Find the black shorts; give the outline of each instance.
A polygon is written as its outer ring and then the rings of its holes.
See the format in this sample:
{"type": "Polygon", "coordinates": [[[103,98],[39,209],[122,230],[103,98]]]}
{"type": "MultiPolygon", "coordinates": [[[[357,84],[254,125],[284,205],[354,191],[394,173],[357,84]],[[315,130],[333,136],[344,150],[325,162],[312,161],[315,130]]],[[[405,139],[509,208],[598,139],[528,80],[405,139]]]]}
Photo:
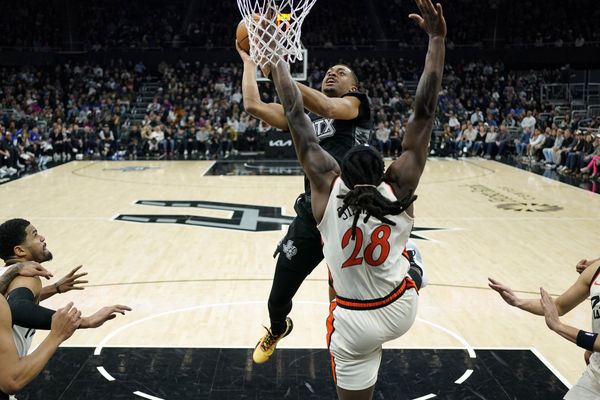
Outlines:
{"type": "Polygon", "coordinates": [[[317,228],[317,224],[312,213],[310,195],[304,193],[297,197],[294,207],[297,215],[290,225],[286,234],[277,246],[274,257],[280,254],[278,264],[285,267],[307,275],[311,273],[314,269],[324,258],[322,247],[321,234],[317,228]]]}

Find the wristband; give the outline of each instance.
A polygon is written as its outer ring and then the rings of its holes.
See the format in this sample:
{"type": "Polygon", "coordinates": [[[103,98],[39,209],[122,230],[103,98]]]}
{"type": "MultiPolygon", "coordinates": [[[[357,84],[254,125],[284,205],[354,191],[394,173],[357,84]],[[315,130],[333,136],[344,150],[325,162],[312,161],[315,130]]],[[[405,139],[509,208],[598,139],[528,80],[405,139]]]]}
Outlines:
{"type": "Polygon", "coordinates": [[[597,333],[585,332],[587,331],[580,330],[577,336],[577,340],[576,343],[578,346],[588,350],[593,351],[595,341],[598,335],[597,333]]]}
{"type": "Polygon", "coordinates": [[[58,294],[61,294],[61,292],[59,288],[59,286],[55,281],[54,286],[58,294]]]}

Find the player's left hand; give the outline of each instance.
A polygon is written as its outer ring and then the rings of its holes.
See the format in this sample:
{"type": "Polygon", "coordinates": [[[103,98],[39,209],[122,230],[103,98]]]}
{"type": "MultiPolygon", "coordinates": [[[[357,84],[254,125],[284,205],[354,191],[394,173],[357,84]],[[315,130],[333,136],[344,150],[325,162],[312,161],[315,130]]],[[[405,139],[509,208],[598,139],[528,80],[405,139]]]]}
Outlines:
{"type": "Polygon", "coordinates": [[[43,277],[49,280],[53,275],[42,266],[38,263],[33,261],[28,261],[17,264],[19,269],[19,275],[27,277],[33,277],[38,276],[43,277]]]}
{"type": "Polygon", "coordinates": [[[57,281],[55,284],[59,289],[60,293],[64,293],[73,290],[85,290],[81,285],[89,282],[86,280],[80,280],[78,279],[88,274],[87,272],[77,273],[77,272],[82,266],[81,264],[73,269],[66,275],[57,281]]]}
{"type": "Polygon", "coordinates": [[[115,318],[117,313],[124,315],[125,311],[129,311],[133,310],[130,307],[122,305],[115,305],[111,306],[104,307],[95,313],[88,317],[82,318],[80,328],[96,328],[101,326],[107,321],[115,318]]]}
{"type": "Polygon", "coordinates": [[[559,328],[560,322],[557,309],[553,298],[541,286],[540,290],[541,298],[541,303],[544,313],[547,326],[552,330],[555,331],[559,328]]]}
{"type": "Polygon", "coordinates": [[[409,18],[415,21],[419,27],[420,27],[431,37],[437,36],[446,37],[447,32],[447,28],[441,4],[437,3],[435,8],[431,0],[416,0],[416,3],[423,16],[413,13],[409,14],[409,18]]]}

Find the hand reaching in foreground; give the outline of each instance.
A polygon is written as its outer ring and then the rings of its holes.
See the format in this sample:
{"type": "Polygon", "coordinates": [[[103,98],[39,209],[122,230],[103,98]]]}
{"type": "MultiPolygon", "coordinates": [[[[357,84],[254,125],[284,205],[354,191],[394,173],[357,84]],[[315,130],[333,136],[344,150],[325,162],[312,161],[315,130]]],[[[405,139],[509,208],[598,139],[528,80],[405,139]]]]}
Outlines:
{"type": "Polygon", "coordinates": [[[447,33],[447,28],[441,4],[438,2],[434,8],[431,0],[416,0],[417,5],[423,16],[413,13],[409,15],[409,18],[415,21],[430,37],[434,37],[438,36],[445,37],[447,33]]]}
{"type": "Polygon", "coordinates": [[[558,311],[554,302],[554,299],[542,288],[540,288],[541,299],[541,303],[544,313],[547,326],[552,330],[556,332],[561,323],[558,316],[558,311]]]}
{"type": "Polygon", "coordinates": [[[498,292],[501,296],[509,305],[513,306],[518,307],[520,303],[520,300],[509,287],[497,281],[492,278],[488,278],[489,282],[489,287],[498,292]]]}
{"type": "Polygon", "coordinates": [[[61,342],[67,340],[79,326],[81,322],[81,312],[77,310],[77,308],[73,307],[73,302],[69,302],[66,306],[57,310],[52,317],[51,328],[50,335],[54,335],[61,342]]]}
{"type": "Polygon", "coordinates": [[[104,307],[95,313],[88,317],[82,318],[81,324],[81,328],[96,328],[101,326],[107,321],[115,318],[117,313],[125,315],[125,311],[129,311],[133,310],[130,307],[122,305],[115,305],[111,306],[104,307]]]}

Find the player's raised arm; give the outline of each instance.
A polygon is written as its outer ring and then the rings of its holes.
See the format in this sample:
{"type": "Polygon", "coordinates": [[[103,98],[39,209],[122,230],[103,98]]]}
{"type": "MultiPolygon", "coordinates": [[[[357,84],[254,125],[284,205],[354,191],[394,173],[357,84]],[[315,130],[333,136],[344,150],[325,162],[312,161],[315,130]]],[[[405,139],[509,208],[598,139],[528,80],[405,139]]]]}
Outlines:
{"type": "Polygon", "coordinates": [[[275,128],[282,130],[288,130],[288,125],[284,113],[283,108],[280,104],[274,103],[266,103],[261,100],[256,78],[255,65],[247,52],[240,48],[236,40],[236,48],[243,61],[242,91],[244,108],[250,115],[263,121],[275,128]]]}
{"type": "Polygon", "coordinates": [[[435,8],[430,0],[415,0],[423,16],[415,14],[408,15],[429,35],[429,44],[423,73],[419,81],[415,97],[414,112],[410,118],[406,128],[406,132],[402,145],[402,154],[386,171],[385,180],[393,186],[397,196],[403,198],[411,194],[415,191],[424,168],[435,117],[435,112],[438,96],[441,86],[445,55],[445,47],[446,25],[442,8],[439,2],[435,8]]]}
{"type": "Polygon", "coordinates": [[[304,106],[301,93],[291,77],[287,64],[280,62],[277,66],[271,66],[273,81],[283,106],[299,161],[311,184],[313,214],[317,222],[321,221],[329,195],[329,187],[335,176],[339,175],[339,166],[333,157],[320,147],[318,142],[310,119],[304,112],[304,106]]]}

